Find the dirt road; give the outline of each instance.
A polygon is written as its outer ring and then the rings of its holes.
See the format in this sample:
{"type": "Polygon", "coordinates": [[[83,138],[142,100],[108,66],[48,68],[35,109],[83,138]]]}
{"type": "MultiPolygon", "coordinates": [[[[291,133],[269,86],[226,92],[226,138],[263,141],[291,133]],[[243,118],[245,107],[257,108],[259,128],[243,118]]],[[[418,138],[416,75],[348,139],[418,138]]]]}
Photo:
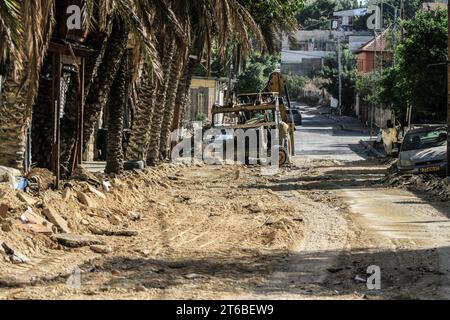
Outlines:
{"type": "MultiPolygon", "coordinates": [[[[433,202],[423,194],[381,186],[379,181],[386,173],[386,166],[369,158],[357,141],[361,134],[342,131],[313,109],[304,114],[304,125],[296,132],[300,138],[293,166],[284,168],[275,176],[263,176],[259,167],[223,166],[198,166],[184,167],[169,165],[153,170],[129,174],[113,181],[113,190],[102,199],[89,192],[98,205],[95,209],[81,204],[78,199],[53,191],[42,192],[33,210],[39,213],[43,203],[51,203],[67,220],[77,234],[90,233],[92,226],[136,230],[133,236],[96,236],[109,246],[109,252],[97,253],[86,247],[71,249],[57,244],[52,237],[31,235],[16,228],[0,232],[0,241],[17,246],[32,261],[28,264],[12,265],[4,254],[0,256],[0,295],[2,299],[254,299],[335,299],[450,298],[449,282],[450,202],[433,202]],[[381,289],[368,290],[366,279],[368,266],[378,266],[381,273],[381,289]],[[74,285],[74,269],[80,271],[79,286],[74,285]]],[[[26,207],[11,193],[0,193],[0,202],[9,201],[13,214],[19,215],[26,207]]],[[[85,186],[74,185],[86,191],[85,186]]]]}
{"type": "Polygon", "coordinates": [[[450,269],[449,262],[450,222],[449,218],[450,206],[448,202],[431,202],[405,190],[386,188],[378,185],[379,179],[384,176],[385,167],[369,162],[350,163],[337,165],[335,161],[325,162],[303,161],[303,174],[293,173],[292,178],[286,178],[271,186],[275,190],[284,193],[287,201],[302,201],[298,205],[308,208],[305,218],[305,236],[301,245],[291,257],[286,265],[272,276],[258,294],[275,299],[321,299],[325,298],[362,299],[420,299],[449,298],[449,281],[450,269]],[[378,266],[381,271],[381,290],[369,290],[365,282],[367,266],[378,266]]]}

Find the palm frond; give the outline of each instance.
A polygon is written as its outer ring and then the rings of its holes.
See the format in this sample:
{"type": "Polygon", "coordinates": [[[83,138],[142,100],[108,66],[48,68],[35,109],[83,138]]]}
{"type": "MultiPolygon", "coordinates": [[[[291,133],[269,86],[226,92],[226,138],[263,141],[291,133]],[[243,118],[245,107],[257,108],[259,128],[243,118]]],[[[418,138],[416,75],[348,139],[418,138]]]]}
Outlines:
{"type": "Polygon", "coordinates": [[[0,0],[0,39],[2,39],[0,42],[0,73],[5,73],[6,65],[10,60],[10,55],[12,55],[15,65],[20,68],[22,64],[23,58],[21,47],[22,42],[23,26],[21,18],[21,5],[19,0],[0,0]]]}
{"type": "Polygon", "coordinates": [[[45,56],[52,33],[54,24],[54,0],[37,0],[33,1],[22,1],[22,17],[24,28],[24,52],[26,63],[25,70],[25,74],[20,90],[26,87],[30,105],[37,92],[39,80],[39,75],[42,63],[45,56]]]}

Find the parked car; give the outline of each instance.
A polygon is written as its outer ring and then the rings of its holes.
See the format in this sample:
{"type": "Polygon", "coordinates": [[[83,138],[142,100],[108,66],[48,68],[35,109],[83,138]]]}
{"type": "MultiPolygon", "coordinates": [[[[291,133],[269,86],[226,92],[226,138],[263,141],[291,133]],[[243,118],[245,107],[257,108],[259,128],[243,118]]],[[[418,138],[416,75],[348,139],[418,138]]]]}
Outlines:
{"type": "Polygon", "coordinates": [[[288,114],[288,121],[289,123],[293,123],[295,126],[299,126],[302,125],[302,116],[300,110],[296,109],[289,109],[291,110],[287,110],[288,114]]]}
{"type": "Polygon", "coordinates": [[[398,169],[400,172],[411,173],[445,173],[447,162],[447,128],[443,126],[441,127],[425,127],[408,131],[405,136],[399,153],[398,169]]]}

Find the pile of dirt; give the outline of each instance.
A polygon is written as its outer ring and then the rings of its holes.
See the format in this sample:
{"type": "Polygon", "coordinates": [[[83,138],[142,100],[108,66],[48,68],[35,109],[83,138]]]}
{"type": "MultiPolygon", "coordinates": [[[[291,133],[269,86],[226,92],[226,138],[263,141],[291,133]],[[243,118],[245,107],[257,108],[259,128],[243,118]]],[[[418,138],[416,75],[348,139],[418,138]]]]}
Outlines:
{"type": "Polygon", "coordinates": [[[450,183],[449,179],[434,175],[428,174],[402,174],[395,170],[395,164],[389,169],[389,173],[380,181],[384,186],[405,188],[409,190],[424,193],[424,195],[432,200],[443,201],[450,201],[450,183]]]}
{"type": "MultiPolygon", "coordinates": [[[[8,184],[0,184],[0,287],[16,286],[20,283],[27,285],[34,281],[70,275],[70,269],[93,260],[97,264],[109,266],[109,261],[126,257],[139,264],[143,261],[190,261],[194,258],[204,261],[204,272],[210,272],[210,265],[221,259],[226,259],[231,269],[236,264],[248,263],[257,265],[266,254],[275,260],[280,259],[302,238],[304,226],[301,213],[286,203],[269,189],[244,188],[239,185],[244,181],[258,183],[265,178],[258,176],[258,170],[240,166],[218,166],[204,167],[166,164],[156,168],[127,172],[115,178],[79,172],[70,180],[64,181],[62,190],[48,189],[49,183],[46,172],[34,172],[34,187],[27,192],[12,190],[8,184]]],[[[268,263],[264,268],[264,273],[269,273],[273,263],[268,263]]],[[[61,282],[61,291],[66,290],[65,281],[61,282]]],[[[192,272],[199,273],[194,265],[192,272]]],[[[129,285],[135,285],[131,279],[129,285]]],[[[249,273],[249,281],[253,281],[249,273]]],[[[149,275],[149,281],[154,279],[149,275]]],[[[137,283],[141,277],[136,277],[137,283]]]]}

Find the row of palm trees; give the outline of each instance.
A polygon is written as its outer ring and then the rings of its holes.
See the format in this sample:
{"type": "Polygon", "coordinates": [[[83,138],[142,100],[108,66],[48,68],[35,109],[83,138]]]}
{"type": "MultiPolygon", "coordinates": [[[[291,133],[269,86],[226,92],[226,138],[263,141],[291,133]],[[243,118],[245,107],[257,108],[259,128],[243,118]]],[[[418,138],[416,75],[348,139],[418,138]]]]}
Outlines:
{"type": "MultiPolygon", "coordinates": [[[[39,166],[50,167],[51,137],[48,126],[51,107],[49,98],[51,82],[48,75],[52,65],[48,47],[51,40],[65,22],[65,7],[76,2],[83,8],[84,45],[93,49],[86,59],[85,70],[84,126],[82,146],[86,149],[102,113],[107,111],[109,116],[107,172],[118,173],[123,169],[123,159],[145,161],[149,166],[167,158],[170,149],[169,140],[171,131],[179,127],[182,115],[187,103],[191,80],[197,66],[202,60],[210,63],[213,45],[217,50],[218,55],[225,61],[232,47],[239,45],[246,56],[254,46],[264,50],[283,24],[260,25],[248,11],[249,1],[229,0],[0,0],[0,81],[2,85],[0,101],[0,165],[22,168],[23,164],[27,131],[31,124],[33,129],[33,160],[39,166]],[[125,155],[122,148],[124,107],[129,101],[133,101],[134,111],[131,136],[125,155]]],[[[67,168],[76,139],[76,88],[80,80],[74,75],[68,80],[69,86],[65,92],[65,114],[61,124],[61,162],[63,168],[67,168]]]]}

